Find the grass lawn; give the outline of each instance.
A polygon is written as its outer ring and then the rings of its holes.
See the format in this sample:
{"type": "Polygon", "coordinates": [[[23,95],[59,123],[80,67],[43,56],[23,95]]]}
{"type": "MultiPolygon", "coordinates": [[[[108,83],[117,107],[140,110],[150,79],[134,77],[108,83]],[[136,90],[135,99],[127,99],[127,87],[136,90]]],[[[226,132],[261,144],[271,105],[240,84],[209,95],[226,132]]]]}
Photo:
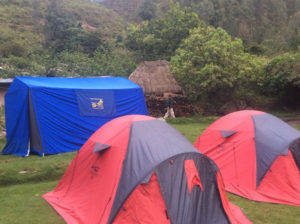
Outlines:
{"type": "Polygon", "coordinates": [[[0,224],[41,224],[62,224],[65,222],[63,220],[49,205],[41,196],[45,193],[55,188],[58,181],[41,181],[36,183],[32,183],[16,184],[8,186],[0,187],[0,224]]]}
{"type": "MultiPolygon", "coordinates": [[[[77,152],[67,153],[44,157],[32,156],[24,158],[13,156],[0,155],[0,224],[13,224],[17,223],[28,224],[36,223],[51,224],[57,224],[64,223],[60,216],[49,206],[41,196],[45,193],[55,188],[61,177],[77,152]]],[[[300,207],[254,202],[228,193],[229,200],[240,207],[251,221],[256,224],[293,224],[300,223],[300,207]]],[[[211,117],[205,118],[196,116],[192,118],[183,118],[169,119],[168,122],[174,127],[182,133],[193,143],[199,136],[217,117],[211,117]]],[[[0,148],[2,149],[5,143],[5,139],[0,139],[0,148]]]]}

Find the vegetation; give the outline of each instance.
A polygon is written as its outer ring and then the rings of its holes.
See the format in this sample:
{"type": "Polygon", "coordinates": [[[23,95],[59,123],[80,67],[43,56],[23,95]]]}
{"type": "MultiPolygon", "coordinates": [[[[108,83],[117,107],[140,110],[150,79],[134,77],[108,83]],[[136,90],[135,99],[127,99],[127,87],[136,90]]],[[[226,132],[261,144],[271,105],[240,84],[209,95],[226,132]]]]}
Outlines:
{"type": "Polygon", "coordinates": [[[150,20],[156,17],[157,9],[157,7],[153,1],[149,1],[145,0],[142,4],[139,11],[139,16],[144,20],[150,20]]]}
{"type": "MultiPolygon", "coordinates": [[[[288,34],[287,30],[294,29],[291,27],[299,26],[299,19],[296,23],[295,17],[297,17],[300,9],[299,1],[297,0],[282,1],[278,0],[271,1],[265,0],[260,1],[254,0],[205,0],[194,0],[196,1],[179,0],[183,4],[191,7],[196,11],[200,18],[207,22],[210,25],[217,27],[219,26],[225,29],[231,35],[242,38],[250,49],[259,47],[261,51],[266,51],[266,53],[271,54],[289,49],[293,50],[298,49],[291,46],[291,37],[289,37],[292,32],[288,34]]],[[[292,36],[295,36],[296,40],[299,36],[299,31],[294,30],[292,36]]]]}
{"type": "MultiPolygon", "coordinates": [[[[299,34],[300,18],[300,5],[299,0],[289,0],[285,1],[277,0],[225,0],[174,0],[174,2],[178,2],[184,7],[190,7],[199,17],[203,21],[207,24],[216,28],[221,27],[226,30],[229,34],[242,39],[246,45],[247,50],[253,53],[259,54],[264,53],[270,55],[289,50],[298,50],[300,38],[299,34]]],[[[104,0],[105,5],[119,12],[126,20],[131,14],[130,21],[139,21],[137,14],[144,0],[104,0]],[[127,5],[130,7],[123,7],[127,5]]],[[[168,10],[168,1],[164,0],[155,0],[154,2],[158,9],[157,14],[161,15],[168,10]]]]}
{"type": "Polygon", "coordinates": [[[298,100],[300,96],[300,53],[296,54],[286,54],[276,57],[265,65],[263,73],[265,75],[263,84],[262,88],[262,92],[267,95],[275,95],[279,96],[279,100],[281,100],[283,106],[299,105],[298,100]]]}
{"type": "Polygon", "coordinates": [[[239,39],[232,39],[226,31],[221,28],[216,29],[208,26],[202,26],[193,30],[188,38],[186,38],[177,50],[175,56],[172,57],[171,64],[175,77],[192,101],[197,102],[204,102],[210,106],[217,105],[222,105],[234,97],[243,97],[238,95],[238,90],[249,86],[250,82],[257,82],[259,79],[259,72],[262,66],[256,57],[244,52],[242,41],[239,39]]]}
{"type": "Polygon", "coordinates": [[[0,6],[0,66],[4,68],[0,72],[0,77],[12,77],[18,74],[43,75],[52,74],[69,76],[90,75],[107,75],[114,73],[122,76],[128,75],[135,64],[128,54],[121,65],[126,65],[125,68],[109,70],[107,74],[107,64],[111,68],[116,67],[113,65],[119,64],[119,60],[125,54],[126,50],[120,46],[117,46],[117,37],[122,32],[123,22],[117,14],[98,4],[94,4],[87,0],[55,0],[47,1],[28,0],[26,1],[15,0],[13,1],[1,1],[0,6]],[[99,57],[107,59],[99,69],[99,65],[94,65],[99,57]],[[84,66],[80,69],[78,64],[73,70],[74,62],[79,62],[82,58],[84,66]],[[87,67],[92,67],[92,73],[88,75],[87,67]],[[101,57],[97,52],[97,57],[94,58],[95,52],[101,51],[101,57]],[[128,66],[131,70],[128,72],[128,66]],[[114,46],[113,50],[110,46],[114,46]]]}
{"type": "Polygon", "coordinates": [[[165,59],[171,62],[171,68],[190,99],[208,112],[219,113],[221,108],[232,102],[236,104],[243,101],[245,105],[255,108],[266,109],[283,107],[295,109],[300,106],[299,96],[300,8],[299,0],[280,1],[276,0],[269,1],[245,0],[157,0],[153,1],[137,0],[105,0],[101,1],[81,0],[2,0],[0,4],[0,77],[4,78],[18,75],[49,76],[91,76],[114,75],[127,77],[142,60],[158,60],[165,59]]]}
{"type": "Polygon", "coordinates": [[[142,60],[170,59],[170,55],[171,57],[183,39],[189,36],[190,29],[197,27],[200,23],[198,16],[192,12],[191,8],[184,8],[182,11],[179,4],[174,4],[171,2],[170,8],[164,16],[154,19],[150,21],[146,21],[138,25],[131,25],[127,30],[127,37],[125,41],[127,48],[134,51],[139,55],[142,60]]]}
{"type": "MultiPolygon", "coordinates": [[[[43,223],[47,224],[58,223],[64,223],[62,219],[41,196],[55,188],[72,159],[77,152],[71,152],[69,153],[59,154],[45,157],[35,156],[34,155],[24,158],[14,156],[0,155],[0,202],[1,206],[0,215],[0,223],[10,223],[14,224],[21,223],[25,224],[34,223],[43,223]]],[[[252,222],[258,224],[292,224],[300,222],[299,211],[299,207],[265,203],[254,202],[228,193],[230,201],[241,207],[243,211],[252,222]]],[[[219,117],[208,117],[194,116],[196,117],[169,119],[168,122],[181,132],[193,143],[206,128],[210,124],[219,117]]],[[[3,148],[6,139],[0,139],[0,148],[3,148]]],[[[283,116],[290,116],[294,114],[280,114],[283,116]]]]}

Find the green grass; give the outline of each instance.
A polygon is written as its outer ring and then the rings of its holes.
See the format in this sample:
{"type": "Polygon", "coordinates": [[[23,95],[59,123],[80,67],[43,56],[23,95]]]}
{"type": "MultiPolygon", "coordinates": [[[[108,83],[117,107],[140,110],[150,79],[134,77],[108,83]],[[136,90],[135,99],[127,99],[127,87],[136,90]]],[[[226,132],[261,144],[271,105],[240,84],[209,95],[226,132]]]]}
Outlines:
{"type": "Polygon", "coordinates": [[[60,224],[64,223],[63,219],[59,216],[41,196],[45,193],[55,188],[57,184],[57,181],[52,181],[50,182],[43,182],[31,183],[19,184],[10,186],[0,187],[0,224],[31,224],[35,223],[46,224],[60,224]]]}
{"type": "Polygon", "coordinates": [[[7,155],[0,155],[0,186],[5,186],[9,185],[27,183],[32,182],[36,182],[56,180],[62,176],[76,153],[77,152],[71,152],[69,153],[59,154],[51,156],[42,157],[33,155],[25,158],[15,156],[7,155]]]}
{"type": "Polygon", "coordinates": [[[195,117],[183,118],[167,119],[167,122],[179,131],[192,143],[194,143],[199,136],[209,125],[215,121],[219,117],[209,117],[193,116],[195,117]]]}
{"type": "MultiPolygon", "coordinates": [[[[42,157],[36,155],[32,155],[28,157],[21,157],[10,155],[0,155],[0,186],[4,186],[18,184],[34,182],[38,182],[56,180],[62,176],[69,165],[74,156],[78,152],[72,152],[68,153],[60,154],[50,156],[42,157]]],[[[3,137],[0,141],[0,148],[2,149],[5,145],[5,140],[3,137]]]]}
{"type": "MultiPolygon", "coordinates": [[[[28,224],[37,223],[50,224],[54,223],[57,224],[64,223],[61,217],[45,201],[41,196],[45,193],[54,189],[63,174],[76,153],[76,152],[67,153],[44,157],[36,156],[31,156],[24,158],[14,156],[0,155],[0,224],[28,224]]],[[[291,206],[265,203],[255,202],[227,193],[230,201],[239,206],[253,223],[258,224],[291,224],[300,223],[300,208],[291,206]]],[[[206,117],[196,116],[189,118],[184,118],[168,119],[167,122],[181,132],[193,143],[206,128],[210,124],[219,117],[206,117]]],[[[0,147],[3,148],[6,139],[0,139],[0,147]]]]}
{"type": "Polygon", "coordinates": [[[250,201],[250,200],[234,195],[230,193],[227,193],[229,200],[234,204],[240,207],[246,216],[255,224],[293,224],[300,223],[300,207],[277,204],[266,203],[250,201]]]}

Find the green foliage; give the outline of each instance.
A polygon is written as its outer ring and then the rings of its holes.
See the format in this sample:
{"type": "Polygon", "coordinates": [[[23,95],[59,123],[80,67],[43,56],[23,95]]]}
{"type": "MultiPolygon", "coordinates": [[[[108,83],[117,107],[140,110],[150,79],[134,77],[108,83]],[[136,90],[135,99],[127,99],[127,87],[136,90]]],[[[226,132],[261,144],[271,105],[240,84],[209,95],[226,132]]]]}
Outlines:
{"type": "MultiPolygon", "coordinates": [[[[118,15],[99,4],[94,4],[87,0],[65,0],[61,1],[55,0],[51,1],[45,0],[14,0],[10,1],[3,0],[0,3],[0,65],[3,69],[0,73],[0,77],[12,77],[25,74],[32,75],[42,75],[47,74],[54,70],[60,69],[55,66],[59,63],[60,52],[71,52],[75,53],[74,58],[81,54],[84,60],[86,56],[93,57],[94,52],[99,48],[106,48],[106,42],[110,42],[121,32],[123,22],[118,15]]],[[[63,75],[73,75],[71,71],[63,75]]],[[[75,72],[79,69],[73,69],[75,72]]],[[[82,72],[86,74],[88,71],[82,72]]],[[[73,74],[78,76],[78,73],[73,74]]],[[[77,61],[81,63],[79,59],[77,61]]],[[[67,71],[72,69],[66,69],[67,71]]]]}
{"type": "Polygon", "coordinates": [[[107,51],[107,50],[103,52],[99,51],[97,51],[92,59],[92,61],[90,69],[90,73],[95,74],[104,75],[121,76],[128,77],[133,71],[136,67],[136,64],[134,59],[131,54],[131,53],[124,49],[120,48],[114,48],[112,49],[107,51]]]}
{"type": "Polygon", "coordinates": [[[244,52],[242,41],[239,39],[233,39],[221,28],[216,29],[208,26],[202,26],[193,30],[188,38],[184,40],[180,47],[176,52],[176,55],[171,58],[171,67],[176,79],[180,84],[189,98],[194,102],[205,102],[212,106],[218,107],[227,102],[233,98],[237,97],[237,90],[243,86],[247,86],[251,82],[257,82],[258,76],[260,72],[261,62],[255,57],[244,52]]]}
{"type": "Polygon", "coordinates": [[[111,0],[103,5],[86,0],[1,0],[0,5],[0,64],[3,68],[0,72],[0,77],[13,77],[17,75],[30,75],[39,76],[49,74],[60,76],[81,76],[118,75],[127,76],[136,68],[136,63],[142,60],[172,59],[173,68],[191,99],[219,107],[227,100],[238,99],[251,102],[260,102],[280,100],[297,102],[299,85],[297,63],[285,58],[280,63],[278,58],[272,60],[271,56],[280,52],[299,52],[300,40],[300,7],[299,0],[261,0],[175,0],[176,4],[163,0],[148,1],[142,0],[111,0]],[[215,27],[223,27],[229,34],[242,38],[245,45],[245,50],[240,39],[233,39],[219,29],[206,29],[198,18],[215,27]],[[125,25],[131,18],[148,20],[136,25],[125,25]],[[202,37],[190,36],[191,30],[198,27],[202,37]],[[175,52],[185,38],[191,42],[182,46],[175,56],[175,52]],[[268,63],[261,73],[266,54],[270,57],[268,63]],[[115,11],[124,15],[123,21],[115,11]],[[120,12],[126,5],[128,12],[120,12]],[[103,6],[113,7],[115,12],[103,6]],[[121,32],[127,26],[126,34],[121,32]],[[249,54],[262,56],[258,58],[249,54]],[[288,68],[287,63],[293,66],[288,68]]]}
{"type": "Polygon", "coordinates": [[[90,59],[87,54],[86,54],[79,52],[70,52],[66,50],[57,55],[55,59],[56,63],[55,68],[51,68],[54,69],[55,76],[86,76],[90,75],[85,71],[87,71],[89,67],[89,63],[90,59]]]}
{"type": "Polygon", "coordinates": [[[0,56],[4,57],[5,58],[9,57],[11,55],[19,57],[26,57],[28,54],[28,49],[26,49],[24,41],[22,42],[18,40],[17,41],[12,40],[14,41],[5,42],[0,45],[0,56]]]}
{"type": "Polygon", "coordinates": [[[299,0],[290,0],[286,1],[278,0],[226,0],[178,0],[183,5],[192,7],[194,11],[198,14],[200,19],[204,21],[209,25],[216,27],[221,27],[227,31],[231,35],[241,38],[245,41],[254,42],[258,44],[262,44],[270,55],[285,51],[289,48],[295,48],[295,45],[298,45],[298,37],[294,37],[298,35],[298,31],[292,36],[296,27],[299,31],[300,26],[299,21],[299,13],[300,7],[299,0]]]}
{"type": "Polygon", "coordinates": [[[80,23],[82,28],[86,31],[96,31],[100,32],[105,38],[110,40],[112,39],[121,32],[124,26],[126,21],[122,20],[118,14],[113,11],[108,9],[102,5],[97,3],[93,3],[89,0],[62,0],[62,10],[63,14],[70,15],[78,22],[80,23]]]}
{"type": "Polygon", "coordinates": [[[139,10],[139,16],[144,20],[150,20],[156,17],[157,10],[156,5],[153,1],[149,1],[145,0],[141,6],[139,10]]]}
{"type": "Polygon", "coordinates": [[[121,76],[128,77],[131,72],[135,69],[136,65],[134,58],[130,56],[130,53],[126,50],[112,46],[110,49],[110,47],[102,49],[101,48],[95,51],[93,56],[91,57],[87,54],[80,52],[72,52],[64,51],[57,55],[58,56],[54,59],[56,62],[51,69],[49,67],[49,72],[52,68],[56,76],[105,76],[109,75],[114,76],[121,76]]]}
{"type": "Polygon", "coordinates": [[[14,76],[21,75],[40,75],[45,74],[45,65],[41,63],[41,58],[40,56],[37,60],[34,55],[32,55],[28,57],[19,57],[11,55],[7,58],[3,58],[2,60],[3,70],[0,71],[0,77],[3,78],[9,78],[7,77],[13,78],[14,76]]]}
{"type": "Polygon", "coordinates": [[[276,57],[265,65],[263,73],[264,75],[263,85],[261,91],[268,96],[279,95],[284,103],[289,104],[299,105],[298,100],[300,96],[299,92],[300,90],[300,53],[296,54],[285,54],[281,56],[276,57]]]}
{"type": "Polygon", "coordinates": [[[46,22],[44,27],[46,36],[46,42],[47,46],[51,49],[53,53],[59,53],[66,50],[69,51],[75,51],[81,47],[80,40],[83,40],[82,36],[84,36],[82,26],[74,19],[73,15],[66,14],[61,10],[62,6],[61,7],[62,2],[57,0],[53,0],[50,4],[47,9],[46,16],[46,22]]]}
{"type": "Polygon", "coordinates": [[[22,69],[20,70],[26,69],[30,69],[31,65],[31,61],[28,59],[21,57],[12,56],[10,57],[6,60],[7,62],[7,64],[9,64],[14,67],[18,69],[22,69]]]}
{"type": "Polygon", "coordinates": [[[150,21],[146,21],[138,25],[133,25],[129,26],[127,30],[127,34],[125,42],[128,49],[135,51],[144,60],[169,59],[174,53],[183,39],[189,36],[190,29],[194,28],[199,26],[200,22],[197,15],[193,13],[191,8],[187,8],[181,9],[179,3],[171,4],[170,8],[166,14],[160,18],[154,19],[150,21]]]}
{"type": "Polygon", "coordinates": [[[267,64],[264,68],[264,85],[262,90],[267,94],[274,95],[279,94],[283,91],[292,86],[300,88],[300,54],[284,54],[284,55],[276,57],[267,64]]]}
{"type": "Polygon", "coordinates": [[[287,26],[286,31],[287,38],[289,45],[290,50],[295,51],[299,51],[300,49],[300,11],[299,11],[293,15],[290,20],[287,26]]]}

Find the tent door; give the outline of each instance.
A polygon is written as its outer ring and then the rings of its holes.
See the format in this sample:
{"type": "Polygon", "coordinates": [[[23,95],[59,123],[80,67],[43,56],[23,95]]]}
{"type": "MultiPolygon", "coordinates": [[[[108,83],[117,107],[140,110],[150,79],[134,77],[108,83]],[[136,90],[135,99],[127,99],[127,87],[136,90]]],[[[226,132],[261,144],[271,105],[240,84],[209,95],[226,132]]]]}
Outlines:
{"type": "Polygon", "coordinates": [[[29,90],[28,98],[29,106],[29,114],[28,112],[29,120],[29,130],[30,150],[38,153],[44,155],[44,152],[42,144],[41,139],[40,133],[37,124],[36,115],[34,109],[32,100],[31,91],[29,90]]]}
{"type": "Polygon", "coordinates": [[[298,139],[296,140],[291,144],[289,148],[292,154],[296,164],[300,172],[300,139],[298,139]]]}

